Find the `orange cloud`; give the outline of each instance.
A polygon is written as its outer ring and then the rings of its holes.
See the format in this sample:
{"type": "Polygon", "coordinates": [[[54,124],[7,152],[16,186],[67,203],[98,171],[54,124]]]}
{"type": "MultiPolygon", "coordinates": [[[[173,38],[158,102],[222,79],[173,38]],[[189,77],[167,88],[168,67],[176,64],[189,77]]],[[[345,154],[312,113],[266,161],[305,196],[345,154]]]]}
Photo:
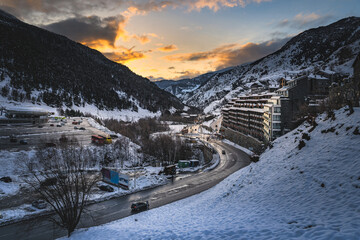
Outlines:
{"type": "Polygon", "coordinates": [[[130,49],[125,49],[122,51],[118,51],[114,52],[104,53],[105,56],[115,62],[121,63],[123,64],[134,60],[141,59],[146,57],[143,52],[137,51],[133,51],[130,49]]]}
{"type": "Polygon", "coordinates": [[[146,52],[140,51],[133,51],[134,47],[130,48],[126,48],[122,46],[119,46],[115,47],[109,42],[110,41],[98,39],[100,40],[96,40],[89,42],[83,42],[82,44],[86,45],[91,48],[95,49],[103,53],[106,57],[115,62],[119,63],[124,64],[131,61],[144,58],[146,57],[145,53],[151,52],[151,50],[146,52]]]}
{"type": "Polygon", "coordinates": [[[174,51],[178,49],[176,45],[172,44],[170,45],[168,45],[163,47],[157,48],[159,51],[165,52],[169,52],[174,51]]]}
{"type": "Polygon", "coordinates": [[[332,18],[332,16],[330,15],[321,15],[314,13],[307,14],[299,13],[291,19],[285,19],[279,22],[278,26],[282,27],[287,26],[301,29],[302,28],[307,28],[312,26],[313,25],[317,25],[326,23],[326,22],[332,18]]]}
{"type": "Polygon", "coordinates": [[[164,57],[166,60],[171,61],[191,62],[194,61],[207,61],[213,66],[217,69],[220,69],[245,63],[254,61],[258,59],[274,52],[284,45],[289,38],[285,38],[285,39],[269,41],[258,44],[249,42],[243,45],[237,44],[233,44],[223,45],[210,51],[191,53],[180,54],[176,54],[164,57]]]}

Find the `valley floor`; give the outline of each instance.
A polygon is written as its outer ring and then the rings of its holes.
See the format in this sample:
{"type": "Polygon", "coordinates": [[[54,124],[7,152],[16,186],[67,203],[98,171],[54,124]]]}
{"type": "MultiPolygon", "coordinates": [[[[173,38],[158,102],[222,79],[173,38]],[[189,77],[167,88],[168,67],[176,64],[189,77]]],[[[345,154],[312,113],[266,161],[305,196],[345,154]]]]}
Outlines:
{"type": "Polygon", "coordinates": [[[317,119],[318,126],[312,131],[309,124],[305,124],[276,140],[272,149],[268,149],[261,157],[259,163],[254,163],[230,176],[213,188],[192,197],[161,207],[144,212],[104,225],[87,229],[77,230],[70,239],[232,239],[360,239],[360,137],[359,133],[360,123],[360,108],[356,108],[354,113],[348,116],[348,111],[341,109],[335,112],[336,120],[326,119],[326,114],[321,115],[317,119]],[[299,144],[300,140],[304,141],[305,146],[299,150],[299,144]],[[309,134],[310,138],[306,137],[305,133],[309,134]]]}

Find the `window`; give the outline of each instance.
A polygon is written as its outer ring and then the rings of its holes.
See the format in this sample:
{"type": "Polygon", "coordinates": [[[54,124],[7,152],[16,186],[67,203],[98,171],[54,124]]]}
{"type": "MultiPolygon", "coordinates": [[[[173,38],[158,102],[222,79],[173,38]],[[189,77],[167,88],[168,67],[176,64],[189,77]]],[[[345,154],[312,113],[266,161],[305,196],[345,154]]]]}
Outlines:
{"type": "Polygon", "coordinates": [[[281,108],[279,107],[275,107],[274,110],[275,113],[281,113],[281,108]]]}
{"type": "Polygon", "coordinates": [[[273,129],[281,129],[281,124],[279,123],[273,123],[273,129]]]}
{"type": "Polygon", "coordinates": [[[272,118],[273,116],[273,121],[281,121],[281,115],[273,115],[272,118]]]}

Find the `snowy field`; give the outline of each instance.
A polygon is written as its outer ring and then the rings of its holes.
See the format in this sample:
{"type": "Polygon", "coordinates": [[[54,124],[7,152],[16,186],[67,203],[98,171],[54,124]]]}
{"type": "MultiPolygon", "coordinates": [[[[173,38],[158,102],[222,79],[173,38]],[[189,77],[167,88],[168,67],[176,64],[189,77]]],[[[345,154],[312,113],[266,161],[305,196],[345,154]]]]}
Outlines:
{"type": "MultiPolygon", "coordinates": [[[[23,189],[28,187],[23,181],[22,175],[27,173],[25,172],[24,165],[20,163],[23,159],[32,158],[36,152],[34,149],[29,151],[21,151],[17,152],[7,151],[0,151],[0,165],[2,166],[0,169],[0,177],[7,176],[11,177],[12,181],[13,182],[7,183],[0,181],[0,201],[5,201],[9,197],[21,194],[23,189]]],[[[129,186],[130,190],[124,190],[120,188],[114,188],[114,192],[104,192],[97,189],[93,192],[90,198],[94,201],[99,201],[135,192],[145,189],[166,184],[169,180],[164,176],[159,176],[158,173],[163,169],[159,167],[146,167],[136,170],[137,177],[134,181],[133,174],[135,173],[135,169],[131,168],[132,162],[130,161],[125,161],[124,166],[128,170],[124,169],[120,172],[130,176],[129,186]]],[[[5,222],[17,220],[34,215],[39,214],[50,209],[41,210],[34,208],[29,203],[16,206],[10,208],[0,209],[0,225],[5,222]]],[[[130,140],[119,134],[116,134],[119,139],[125,138],[129,145],[129,155],[132,160],[138,159],[140,161],[141,157],[137,152],[139,146],[131,142],[130,140]]],[[[115,134],[115,133],[97,123],[92,118],[87,118],[90,125],[97,129],[109,134],[115,134]]],[[[99,159],[101,159],[101,154],[98,152],[103,150],[102,147],[92,146],[87,146],[87,148],[92,149],[94,154],[99,154],[99,159]]],[[[102,166],[98,163],[92,170],[100,170],[102,166]]],[[[105,183],[101,182],[97,185],[106,185],[105,183]]]]}
{"type": "Polygon", "coordinates": [[[360,239],[360,135],[358,135],[360,126],[360,107],[352,115],[347,116],[343,109],[336,111],[336,120],[325,120],[325,114],[316,119],[318,126],[310,132],[311,126],[305,124],[275,141],[272,149],[266,151],[261,157],[259,163],[253,163],[247,167],[233,174],[213,188],[202,193],[183,200],[125,218],[105,225],[76,231],[70,239],[232,239],[360,239]],[[311,137],[304,140],[305,146],[299,150],[298,146],[304,132],[311,137]]]}

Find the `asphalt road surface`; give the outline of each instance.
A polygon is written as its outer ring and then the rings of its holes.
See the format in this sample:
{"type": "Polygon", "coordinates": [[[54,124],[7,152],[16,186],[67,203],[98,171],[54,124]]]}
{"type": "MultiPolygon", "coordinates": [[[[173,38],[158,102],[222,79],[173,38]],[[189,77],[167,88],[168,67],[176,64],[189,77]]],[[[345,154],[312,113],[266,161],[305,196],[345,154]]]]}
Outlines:
{"type": "MultiPolygon", "coordinates": [[[[90,227],[110,222],[131,215],[130,206],[132,202],[141,201],[149,201],[150,209],[162,206],[169,203],[197,194],[214,186],[229,175],[246,166],[250,163],[249,157],[241,151],[229,145],[219,142],[211,143],[220,154],[221,160],[218,166],[213,170],[196,174],[192,174],[175,178],[173,182],[166,185],[146,190],[136,193],[90,205],[87,208],[87,213],[83,215],[78,228],[90,227]],[[226,154],[221,154],[224,149],[226,154]]],[[[66,232],[56,226],[45,217],[39,218],[0,227],[0,239],[32,239],[36,240],[47,239],[53,239],[66,236],[66,232]]]]}

